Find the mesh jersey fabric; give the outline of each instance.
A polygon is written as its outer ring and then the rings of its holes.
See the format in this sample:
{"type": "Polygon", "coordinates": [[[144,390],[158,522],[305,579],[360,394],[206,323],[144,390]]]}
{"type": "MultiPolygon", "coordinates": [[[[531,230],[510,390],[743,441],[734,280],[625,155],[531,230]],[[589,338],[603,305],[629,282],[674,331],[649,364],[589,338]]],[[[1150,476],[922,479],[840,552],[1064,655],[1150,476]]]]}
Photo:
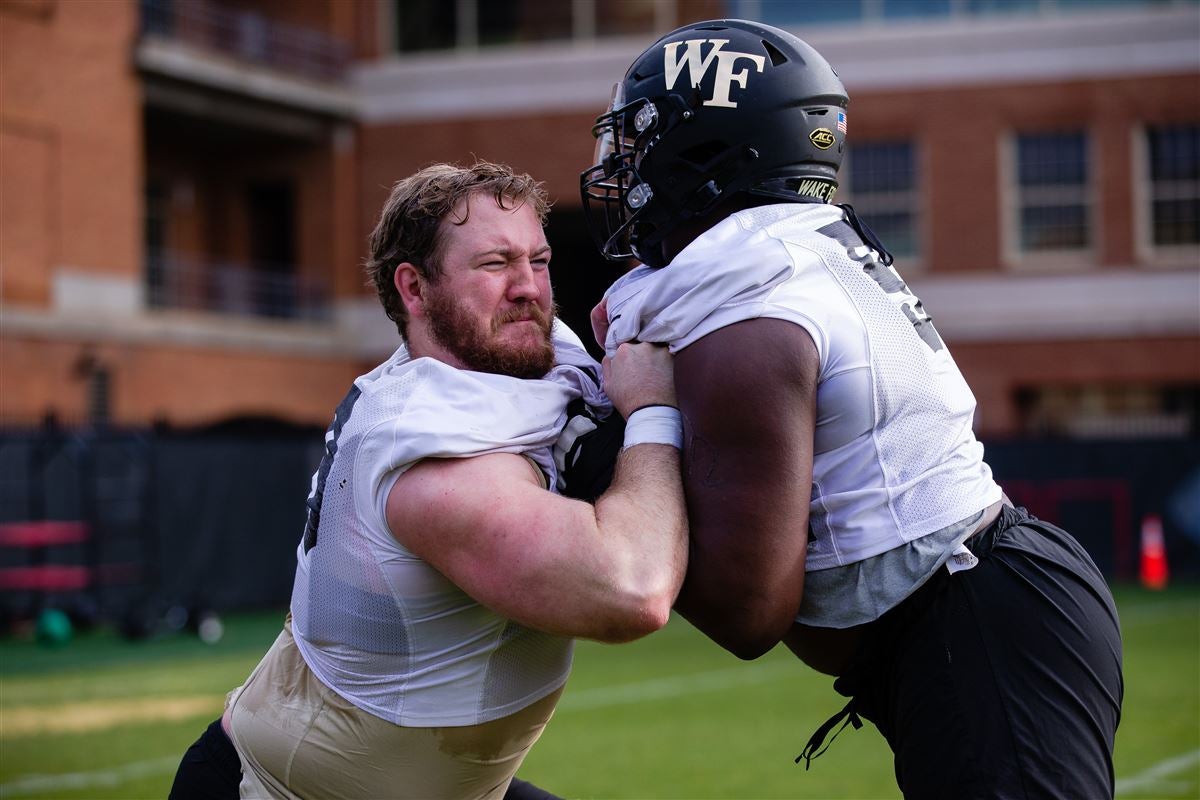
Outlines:
{"type": "Polygon", "coordinates": [[[999,499],[1001,494],[971,428],[976,400],[921,305],[896,272],[854,234],[841,207],[822,204],[776,204],[738,211],[703,233],[662,269],[638,268],[616,282],[607,294],[610,325],[605,348],[611,353],[622,342],[633,340],[667,343],[676,352],[711,332],[739,321],[763,317],[786,319],[806,329],[815,343],[820,358],[807,568],[808,572],[857,563],[964,520],[999,499]]]}
{"type": "Polygon", "coordinates": [[[552,448],[566,419],[566,404],[580,398],[604,415],[612,408],[598,386],[599,368],[570,329],[556,321],[554,332],[557,365],[541,380],[526,380],[456,369],[430,358],[411,359],[404,347],[371,372],[357,379],[326,438],[326,458],[314,479],[309,518],[317,517],[315,544],[300,543],[292,598],[293,630],[299,650],[316,677],[362,710],[398,725],[421,727],[474,725],[512,714],[563,686],[572,664],[572,640],[529,629],[486,609],[402,545],[391,534],[385,518],[386,496],[400,474],[424,457],[468,457],[501,451],[524,454],[541,467],[551,487],[556,483],[552,448]]]}

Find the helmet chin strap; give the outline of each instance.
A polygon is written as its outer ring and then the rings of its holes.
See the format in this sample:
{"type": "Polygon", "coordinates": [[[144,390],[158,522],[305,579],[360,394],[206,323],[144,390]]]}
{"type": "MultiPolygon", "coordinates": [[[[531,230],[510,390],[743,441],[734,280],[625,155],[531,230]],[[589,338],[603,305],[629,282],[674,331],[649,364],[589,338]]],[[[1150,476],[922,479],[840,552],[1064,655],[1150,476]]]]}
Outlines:
{"type": "Polygon", "coordinates": [[[746,182],[747,168],[760,156],[754,148],[745,146],[731,148],[708,162],[697,167],[697,173],[715,176],[692,191],[674,217],[670,225],[660,226],[646,237],[638,237],[639,243],[636,247],[639,260],[651,267],[663,267],[693,239],[720,219],[705,219],[732,195],[747,188],[737,184],[746,182]],[[675,247],[674,241],[682,241],[675,247]]]}
{"type": "Polygon", "coordinates": [[[683,205],[684,219],[703,216],[712,211],[723,199],[731,194],[746,188],[737,184],[749,182],[744,176],[748,173],[748,169],[759,156],[758,152],[752,147],[745,146],[731,148],[704,165],[700,169],[702,173],[715,176],[694,190],[683,205]]]}
{"type": "Polygon", "coordinates": [[[647,236],[639,237],[640,243],[635,247],[637,258],[648,266],[658,267],[665,266],[698,236],[735,211],[739,210],[742,204],[735,204],[719,216],[710,218],[721,206],[736,197],[744,197],[746,181],[743,177],[745,170],[759,156],[755,148],[735,148],[717,157],[702,168],[707,171],[712,169],[716,176],[693,191],[684,206],[672,216],[671,225],[660,225],[647,236]],[[648,251],[653,257],[644,258],[648,251]]]}
{"type": "Polygon", "coordinates": [[[893,262],[893,256],[884,246],[872,230],[857,214],[850,204],[839,204],[845,213],[850,224],[864,241],[879,253],[883,264],[890,266],[893,262]]]}
{"type": "Polygon", "coordinates": [[[648,250],[642,247],[634,246],[634,255],[642,264],[656,269],[666,266],[675,254],[668,252],[665,240],[661,240],[654,243],[648,250]]]}

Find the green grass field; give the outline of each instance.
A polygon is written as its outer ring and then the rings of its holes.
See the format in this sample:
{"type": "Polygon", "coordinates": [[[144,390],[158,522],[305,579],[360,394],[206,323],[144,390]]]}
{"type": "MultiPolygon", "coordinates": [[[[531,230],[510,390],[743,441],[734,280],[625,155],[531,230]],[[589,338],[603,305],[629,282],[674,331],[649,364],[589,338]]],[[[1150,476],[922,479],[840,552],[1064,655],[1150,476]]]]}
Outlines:
{"type": "MultiPolygon", "coordinates": [[[[663,631],[629,646],[580,643],[573,676],[555,717],[519,774],[559,794],[576,798],[897,798],[887,746],[869,724],[858,732],[848,728],[808,772],[792,762],[814,729],[842,704],[825,677],[807,669],[780,648],[752,664],[728,656],[679,619],[663,631]]],[[[180,755],[222,708],[223,694],[246,676],[275,635],[283,618],[280,613],[227,618],[225,638],[213,647],[183,636],[132,645],[104,632],[89,633],[54,651],[27,641],[0,640],[0,798],[164,798],[180,755]]],[[[1116,753],[1118,796],[1125,798],[1200,798],[1200,587],[1178,587],[1159,594],[1124,588],[1117,593],[1125,639],[1126,694],[1116,753]]]]}

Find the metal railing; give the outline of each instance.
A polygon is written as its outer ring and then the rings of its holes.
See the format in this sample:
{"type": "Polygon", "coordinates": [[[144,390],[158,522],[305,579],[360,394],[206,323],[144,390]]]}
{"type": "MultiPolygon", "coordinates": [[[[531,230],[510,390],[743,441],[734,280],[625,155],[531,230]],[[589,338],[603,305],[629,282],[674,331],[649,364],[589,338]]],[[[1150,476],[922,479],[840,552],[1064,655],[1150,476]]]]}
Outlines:
{"type": "Polygon", "coordinates": [[[258,12],[228,8],[208,0],[141,0],[141,34],[160,36],[203,48],[217,51],[251,62],[261,64],[287,72],[324,80],[337,80],[344,76],[351,55],[349,45],[322,32],[275,20],[258,12]]]}
{"type": "Polygon", "coordinates": [[[325,321],[331,317],[330,289],[326,281],[307,276],[288,274],[288,270],[267,265],[256,268],[244,264],[210,261],[190,256],[164,253],[148,256],[146,274],[147,296],[149,307],[203,311],[236,315],[311,321],[325,321]]]}

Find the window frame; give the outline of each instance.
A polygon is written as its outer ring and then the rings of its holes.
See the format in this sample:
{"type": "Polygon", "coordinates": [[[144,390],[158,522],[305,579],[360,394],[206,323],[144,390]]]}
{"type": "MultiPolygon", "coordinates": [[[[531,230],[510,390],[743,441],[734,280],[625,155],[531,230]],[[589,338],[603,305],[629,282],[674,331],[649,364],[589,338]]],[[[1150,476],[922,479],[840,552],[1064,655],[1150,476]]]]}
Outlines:
{"type": "Polygon", "coordinates": [[[1099,156],[1097,138],[1089,126],[1065,127],[1052,126],[1011,129],[1001,134],[998,159],[1001,220],[1002,259],[1005,267],[1013,270],[1046,271],[1076,271],[1091,268],[1098,262],[1101,245],[1100,205],[1099,188],[1103,183],[1101,172],[1103,164],[1099,156]],[[1076,248],[1046,249],[1025,249],[1021,242],[1021,213],[1024,207],[1019,171],[1018,142],[1021,136],[1042,136],[1065,135],[1079,132],[1084,138],[1085,178],[1082,188],[1082,201],[1085,206],[1086,245],[1076,248]]]}
{"type": "MultiPolygon", "coordinates": [[[[1152,128],[1190,126],[1200,129],[1200,120],[1155,122],[1143,120],[1136,123],[1131,133],[1131,173],[1133,177],[1133,206],[1132,213],[1137,259],[1140,264],[1155,267],[1195,267],[1200,258],[1200,242],[1189,244],[1159,245],[1154,242],[1153,204],[1155,195],[1151,164],[1149,135],[1152,128]]],[[[1200,197],[1200,179],[1196,187],[1197,196],[1200,197]]]]}
{"type": "MultiPolygon", "coordinates": [[[[910,254],[894,254],[900,267],[906,272],[920,272],[927,269],[930,238],[928,228],[930,216],[925,188],[927,184],[925,165],[927,161],[924,144],[916,134],[903,135],[852,141],[848,146],[839,171],[839,190],[833,202],[852,204],[870,226],[869,212],[863,212],[856,201],[864,193],[854,191],[850,184],[850,175],[855,148],[908,143],[911,149],[913,185],[905,192],[866,193],[882,196],[889,200],[907,197],[907,210],[911,217],[911,231],[914,243],[914,251],[910,254]]],[[[882,238],[882,244],[888,248],[889,242],[882,238]]]]}

